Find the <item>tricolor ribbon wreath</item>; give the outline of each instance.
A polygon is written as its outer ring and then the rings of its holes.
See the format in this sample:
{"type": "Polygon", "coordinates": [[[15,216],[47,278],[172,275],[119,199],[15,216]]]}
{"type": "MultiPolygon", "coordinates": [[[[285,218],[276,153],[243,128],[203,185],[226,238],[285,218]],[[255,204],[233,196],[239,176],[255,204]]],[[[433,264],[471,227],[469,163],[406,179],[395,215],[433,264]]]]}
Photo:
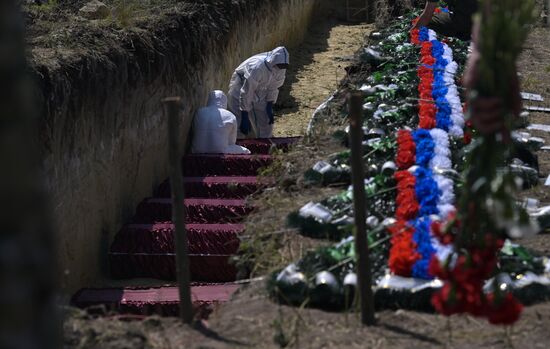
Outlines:
{"type": "Polygon", "coordinates": [[[397,137],[397,150],[396,163],[399,170],[395,175],[397,184],[396,215],[397,222],[388,229],[392,237],[389,261],[390,270],[396,275],[426,279],[431,279],[435,276],[430,271],[430,264],[433,257],[437,256],[439,260],[444,260],[451,251],[451,246],[440,243],[438,234],[432,230],[432,223],[452,215],[455,210],[454,184],[451,179],[438,174],[438,170],[452,168],[450,144],[449,137],[463,138],[464,118],[462,106],[455,81],[458,65],[453,59],[452,50],[448,45],[438,40],[434,31],[422,27],[411,31],[411,42],[420,46],[420,61],[417,73],[420,80],[418,87],[419,99],[419,124],[416,130],[399,130],[397,137]]]}

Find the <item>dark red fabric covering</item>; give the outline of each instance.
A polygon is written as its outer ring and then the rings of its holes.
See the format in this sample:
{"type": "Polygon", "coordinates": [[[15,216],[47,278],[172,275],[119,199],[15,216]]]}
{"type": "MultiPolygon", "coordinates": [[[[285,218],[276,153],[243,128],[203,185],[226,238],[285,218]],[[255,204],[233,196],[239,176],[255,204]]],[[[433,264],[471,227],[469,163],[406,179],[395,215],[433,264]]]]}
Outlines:
{"type": "MultiPolygon", "coordinates": [[[[185,196],[189,198],[234,198],[243,199],[252,194],[260,190],[267,185],[273,182],[267,179],[261,179],[255,176],[246,176],[242,177],[234,176],[213,176],[209,177],[184,177],[185,196]]],[[[156,197],[167,198],[171,197],[171,189],[169,180],[165,180],[159,187],[156,193],[156,197]]]]}
{"type": "MultiPolygon", "coordinates": [[[[118,253],[175,253],[175,229],[173,224],[168,223],[166,224],[133,224],[125,225],[115,237],[114,241],[111,246],[111,252],[118,253]]],[[[238,235],[244,231],[244,225],[234,224],[193,224],[186,226],[189,246],[189,253],[194,254],[233,254],[237,252],[240,241],[238,235]]]]}
{"type": "MultiPolygon", "coordinates": [[[[186,213],[186,223],[193,223],[211,224],[218,223],[237,223],[254,209],[250,206],[246,205],[245,200],[236,199],[232,200],[228,199],[185,199],[186,213]]],[[[171,199],[165,198],[151,198],[143,201],[139,204],[136,210],[136,215],[134,219],[134,223],[150,223],[171,221],[172,215],[172,206],[171,199]]]]}
{"type": "MultiPolygon", "coordinates": [[[[141,277],[162,279],[165,280],[175,280],[176,276],[175,264],[175,254],[171,253],[147,254],[149,253],[117,253],[109,252],[110,269],[112,277],[121,279],[141,277]]],[[[204,255],[192,254],[190,257],[190,269],[192,280],[196,281],[211,282],[229,282],[235,280],[237,271],[234,265],[230,264],[230,255],[204,255]]]]}
{"type": "MultiPolygon", "coordinates": [[[[285,138],[241,140],[240,144],[250,149],[255,155],[196,154],[183,157],[182,164],[186,193],[188,198],[185,202],[187,215],[186,219],[190,252],[190,268],[192,280],[207,282],[228,282],[236,279],[236,269],[230,262],[230,257],[236,253],[239,245],[238,237],[243,231],[243,225],[227,224],[237,222],[253,210],[242,199],[261,188],[265,183],[258,183],[258,170],[271,164],[273,159],[268,154],[273,146],[285,150],[292,144],[298,141],[298,137],[285,138]]],[[[148,277],[175,281],[174,226],[169,223],[151,223],[171,221],[172,209],[169,181],[165,181],[155,193],[163,198],[145,199],[137,208],[134,223],[149,223],[126,225],[117,235],[111,247],[109,258],[112,277],[119,278],[148,277]]],[[[119,312],[143,315],[156,314],[178,316],[178,293],[176,287],[141,289],[87,289],[79,291],[72,300],[74,304],[80,307],[104,304],[119,312]]],[[[193,300],[196,310],[204,316],[208,315],[215,304],[228,300],[237,289],[238,285],[209,285],[192,287],[193,300]]]]}
{"type": "Polygon", "coordinates": [[[272,162],[272,157],[269,155],[240,155],[218,154],[193,154],[184,157],[182,161],[183,175],[191,177],[214,176],[256,176],[260,168],[269,166],[272,162]]]}
{"type": "Polygon", "coordinates": [[[272,146],[278,149],[285,151],[292,145],[298,142],[302,137],[283,137],[281,138],[275,138],[253,139],[241,139],[237,141],[237,144],[243,146],[247,148],[254,154],[269,154],[272,146]]]}
{"type": "MultiPolygon", "coordinates": [[[[178,316],[179,310],[179,296],[177,287],[160,287],[156,288],[149,288],[135,289],[127,288],[81,289],[72,299],[72,304],[77,307],[84,308],[97,305],[106,305],[109,309],[124,313],[143,315],[159,314],[166,316],[178,316]]],[[[218,285],[195,286],[191,288],[192,299],[195,311],[200,317],[205,318],[209,315],[218,304],[228,301],[239,286],[234,284],[222,284],[218,285]]]]}

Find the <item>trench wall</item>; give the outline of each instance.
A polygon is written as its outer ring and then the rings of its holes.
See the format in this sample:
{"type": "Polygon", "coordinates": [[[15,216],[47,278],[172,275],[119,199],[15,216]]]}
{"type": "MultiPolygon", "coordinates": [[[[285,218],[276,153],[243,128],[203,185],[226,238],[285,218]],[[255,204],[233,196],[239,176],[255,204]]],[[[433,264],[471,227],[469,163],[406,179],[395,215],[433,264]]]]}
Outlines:
{"type": "Polygon", "coordinates": [[[152,194],[153,189],[168,175],[167,158],[166,120],[162,116],[161,99],[167,96],[180,95],[185,103],[180,134],[184,144],[189,142],[193,112],[206,102],[208,92],[213,89],[226,90],[233,68],[252,54],[269,50],[279,45],[293,46],[299,44],[304,37],[313,14],[320,10],[320,0],[240,0],[224,2],[220,7],[196,6],[166,16],[121,44],[97,56],[90,55],[73,60],[69,66],[61,64],[53,67],[35,67],[43,99],[44,121],[42,130],[44,149],[44,166],[48,187],[51,194],[57,233],[56,241],[60,279],[64,292],[69,293],[82,286],[91,285],[108,276],[107,251],[112,238],[125,221],[131,218],[139,201],[152,194]]]}

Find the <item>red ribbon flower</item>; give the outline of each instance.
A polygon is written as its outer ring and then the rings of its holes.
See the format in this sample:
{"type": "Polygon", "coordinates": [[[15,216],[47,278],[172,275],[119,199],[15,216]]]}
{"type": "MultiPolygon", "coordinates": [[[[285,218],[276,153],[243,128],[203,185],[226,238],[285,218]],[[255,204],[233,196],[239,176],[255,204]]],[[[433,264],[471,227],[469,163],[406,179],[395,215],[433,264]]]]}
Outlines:
{"type": "MultiPolygon", "coordinates": [[[[410,40],[412,44],[418,45],[420,44],[419,35],[419,30],[418,28],[414,28],[416,29],[411,30],[410,34],[411,36],[410,40]]],[[[416,24],[416,23],[418,19],[416,19],[412,21],[413,25],[416,24]]]]}
{"type": "Polygon", "coordinates": [[[518,320],[523,309],[523,305],[516,300],[511,293],[507,293],[500,299],[491,293],[487,297],[489,305],[488,314],[488,319],[491,324],[506,325],[510,325],[514,323],[518,320]]]}
{"type": "Polygon", "coordinates": [[[396,159],[396,163],[399,169],[403,170],[407,169],[415,164],[416,158],[416,145],[414,141],[413,137],[410,131],[403,130],[398,131],[397,141],[398,147],[396,159]]]}
{"type": "Polygon", "coordinates": [[[414,232],[414,228],[405,221],[404,220],[400,220],[388,228],[389,231],[392,237],[391,240],[392,245],[389,256],[389,265],[390,269],[394,274],[406,277],[410,276],[414,265],[421,257],[416,251],[417,246],[413,238],[414,232]]]}
{"type": "Polygon", "coordinates": [[[414,175],[407,171],[399,171],[394,175],[397,182],[396,217],[399,220],[408,220],[416,218],[419,208],[419,204],[416,197],[415,188],[416,179],[415,179],[414,175]]]}

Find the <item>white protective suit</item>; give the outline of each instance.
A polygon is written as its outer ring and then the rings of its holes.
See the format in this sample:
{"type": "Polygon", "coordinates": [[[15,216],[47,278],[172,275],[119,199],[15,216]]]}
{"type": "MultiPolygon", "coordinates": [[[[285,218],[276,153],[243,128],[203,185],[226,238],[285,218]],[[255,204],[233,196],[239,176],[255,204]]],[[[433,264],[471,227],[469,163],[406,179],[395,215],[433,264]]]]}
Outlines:
{"type": "Polygon", "coordinates": [[[230,111],[226,110],[227,106],[227,98],[223,91],[216,90],[210,92],[207,106],[203,107],[198,110],[194,119],[194,136],[192,146],[192,153],[218,153],[241,154],[250,154],[250,151],[246,148],[235,144],[237,137],[237,130],[238,126],[236,117],[230,111]]]}
{"type": "Polygon", "coordinates": [[[283,84],[285,80],[286,69],[281,69],[276,66],[278,64],[289,64],[289,55],[286,47],[278,47],[272,51],[258,54],[248,59],[239,65],[234,72],[231,78],[229,89],[229,110],[233,112],[237,117],[238,123],[240,126],[241,118],[241,111],[248,111],[251,125],[251,132],[246,136],[239,132],[239,138],[267,138],[272,137],[273,125],[269,125],[269,118],[266,111],[267,102],[276,102],[279,93],[279,89],[283,84]]]}

